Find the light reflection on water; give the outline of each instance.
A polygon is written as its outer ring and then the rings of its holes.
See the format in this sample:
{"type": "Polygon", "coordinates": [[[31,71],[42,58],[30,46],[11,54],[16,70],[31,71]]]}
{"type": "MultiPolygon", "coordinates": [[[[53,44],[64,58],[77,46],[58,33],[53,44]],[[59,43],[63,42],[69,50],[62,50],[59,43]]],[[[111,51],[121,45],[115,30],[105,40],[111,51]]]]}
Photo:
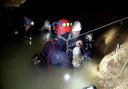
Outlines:
{"type": "Polygon", "coordinates": [[[38,36],[39,37],[33,37],[31,41],[33,42],[31,43],[33,44],[29,45],[29,40],[14,41],[12,42],[10,41],[4,44],[3,49],[2,55],[0,59],[1,60],[0,64],[1,78],[1,84],[0,84],[2,88],[0,89],[81,89],[91,84],[96,82],[95,79],[96,69],[97,63],[96,63],[92,60],[89,61],[84,64],[85,65],[80,68],[76,69],[71,69],[52,67],[51,66],[47,67],[36,67],[32,65],[31,58],[35,53],[39,53],[41,50],[43,43],[42,37],[38,36]],[[67,73],[69,77],[70,75],[70,79],[66,81],[65,81],[64,77],[67,73]]]}

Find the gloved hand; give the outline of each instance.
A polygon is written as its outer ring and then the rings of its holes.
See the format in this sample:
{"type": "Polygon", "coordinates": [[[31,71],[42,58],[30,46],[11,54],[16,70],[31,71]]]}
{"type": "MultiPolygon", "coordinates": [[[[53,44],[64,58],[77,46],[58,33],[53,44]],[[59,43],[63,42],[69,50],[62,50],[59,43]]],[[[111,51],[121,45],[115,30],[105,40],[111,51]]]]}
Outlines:
{"type": "Polygon", "coordinates": [[[80,40],[79,39],[76,43],[76,46],[79,47],[83,46],[83,42],[80,40]]]}

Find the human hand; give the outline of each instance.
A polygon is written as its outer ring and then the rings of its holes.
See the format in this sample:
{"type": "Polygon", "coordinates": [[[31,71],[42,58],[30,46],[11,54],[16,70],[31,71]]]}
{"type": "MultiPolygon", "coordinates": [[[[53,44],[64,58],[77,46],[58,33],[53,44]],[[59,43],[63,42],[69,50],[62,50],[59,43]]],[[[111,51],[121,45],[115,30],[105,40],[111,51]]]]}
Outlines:
{"type": "Polygon", "coordinates": [[[81,47],[83,44],[81,40],[77,40],[79,41],[76,41],[76,45],[77,47],[81,47]]]}

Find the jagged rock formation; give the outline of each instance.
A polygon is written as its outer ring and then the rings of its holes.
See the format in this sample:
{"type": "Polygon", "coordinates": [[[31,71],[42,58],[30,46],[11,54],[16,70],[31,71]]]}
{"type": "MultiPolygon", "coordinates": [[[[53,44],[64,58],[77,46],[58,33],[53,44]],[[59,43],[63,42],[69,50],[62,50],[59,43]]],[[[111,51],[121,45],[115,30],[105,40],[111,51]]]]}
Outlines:
{"type": "Polygon", "coordinates": [[[127,36],[128,34],[128,29],[124,27],[114,26],[116,27],[112,27],[108,29],[103,33],[98,36],[100,37],[97,37],[97,38],[94,45],[97,51],[98,50],[100,50],[98,51],[104,55],[108,54],[114,50],[116,46],[117,43],[121,44],[125,42],[128,38],[127,36]]]}
{"type": "Polygon", "coordinates": [[[109,54],[104,57],[99,65],[98,69],[99,69],[97,76],[98,84],[99,82],[100,89],[128,89],[128,62],[127,64],[128,60],[128,41],[126,42],[121,45],[120,44],[120,49],[116,51],[118,52],[115,51],[115,50],[109,54]]]}

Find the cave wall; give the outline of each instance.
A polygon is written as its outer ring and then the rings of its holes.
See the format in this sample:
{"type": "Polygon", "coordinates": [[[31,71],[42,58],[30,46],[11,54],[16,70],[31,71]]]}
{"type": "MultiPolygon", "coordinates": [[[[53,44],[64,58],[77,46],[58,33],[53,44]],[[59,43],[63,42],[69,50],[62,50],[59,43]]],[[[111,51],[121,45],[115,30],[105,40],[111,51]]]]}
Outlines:
{"type": "Polygon", "coordinates": [[[95,49],[99,51],[99,54],[100,52],[103,56],[107,54],[108,54],[114,50],[115,50],[115,49],[117,45],[117,43],[121,45],[121,44],[125,42],[128,38],[127,35],[128,37],[128,28],[123,26],[119,26],[115,25],[115,26],[110,27],[106,29],[106,28],[100,30],[105,30],[105,31],[101,33],[99,32],[98,36],[96,38],[94,45],[95,49]]]}
{"type": "Polygon", "coordinates": [[[98,67],[97,79],[99,86],[100,89],[128,89],[128,63],[127,65],[128,61],[128,41],[124,42],[121,46],[120,44],[120,49],[117,51],[113,50],[115,51],[113,51],[109,54],[105,56],[104,57],[101,61],[101,62],[98,67]]]}

